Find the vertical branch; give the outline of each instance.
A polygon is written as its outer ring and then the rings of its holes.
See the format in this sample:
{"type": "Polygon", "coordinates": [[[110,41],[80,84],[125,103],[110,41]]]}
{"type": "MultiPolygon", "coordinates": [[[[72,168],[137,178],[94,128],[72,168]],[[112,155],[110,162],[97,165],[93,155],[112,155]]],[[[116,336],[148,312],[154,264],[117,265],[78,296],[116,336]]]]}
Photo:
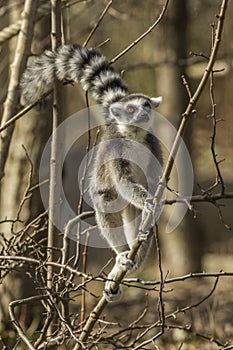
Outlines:
{"type": "MultiPolygon", "coordinates": [[[[80,181],[80,196],[78,205],[77,210],[77,215],[80,216],[82,212],[83,202],[84,184],[88,169],[88,164],[89,154],[91,142],[90,118],[90,113],[88,97],[88,92],[86,92],[86,102],[88,114],[88,119],[87,117],[88,125],[88,134],[87,138],[86,155],[85,165],[81,180],[80,181]]],[[[81,225],[79,221],[77,227],[76,249],[75,257],[73,265],[73,268],[76,269],[78,265],[80,252],[80,237],[81,225]]]]}
{"type": "MultiPolygon", "coordinates": [[[[33,29],[36,12],[37,4],[37,0],[26,0],[25,2],[24,9],[22,15],[22,20],[21,29],[18,38],[13,62],[11,66],[11,72],[7,96],[4,106],[4,111],[1,123],[1,125],[5,125],[5,124],[15,113],[19,104],[20,95],[19,92],[19,85],[20,77],[26,66],[26,61],[27,57],[30,53],[30,49],[33,35],[33,29]]],[[[7,158],[11,140],[13,134],[14,126],[13,123],[10,127],[1,134],[0,143],[0,181],[4,175],[4,170],[7,158]]]]}
{"type": "MultiPolygon", "coordinates": [[[[211,71],[210,78],[210,98],[212,107],[212,111],[211,115],[213,128],[211,139],[211,151],[216,170],[216,186],[220,184],[221,188],[221,194],[224,194],[225,190],[225,186],[224,182],[219,165],[221,161],[217,160],[216,146],[217,126],[218,122],[223,120],[217,119],[216,114],[216,106],[214,90],[214,71],[211,71]]],[[[212,31],[213,31],[212,36],[213,44],[211,45],[214,45],[215,35],[215,27],[216,26],[212,25],[212,31]]]]}
{"type": "MultiPolygon", "coordinates": [[[[85,290],[83,287],[82,292],[81,305],[80,316],[81,330],[83,327],[83,323],[85,319],[85,308],[86,300],[85,296],[86,296],[85,290]]],[[[84,245],[83,256],[83,273],[86,274],[87,268],[86,270],[87,264],[87,256],[88,246],[89,236],[89,232],[87,232],[86,236],[85,247],[84,245]]],[[[84,275],[82,278],[82,283],[84,284],[86,280],[86,278],[84,275]]]]}
{"type": "Polygon", "coordinates": [[[166,277],[166,275],[164,279],[164,276],[162,264],[162,259],[160,247],[158,225],[155,225],[155,240],[157,255],[160,279],[159,288],[158,309],[159,321],[160,331],[151,338],[140,343],[138,346],[134,347],[134,350],[138,350],[151,343],[155,346],[154,341],[164,334],[165,328],[165,308],[163,300],[163,296],[164,284],[166,277]]]}
{"type": "Polygon", "coordinates": [[[86,152],[86,156],[85,165],[82,177],[80,181],[80,191],[81,189],[79,204],[78,202],[78,207],[77,214],[80,215],[82,211],[83,201],[83,197],[84,189],[85,179],[87,175],[89,158],[89,154],[91,143],[91,135],[90,112],[88,96],[88,92],[86,92],[86,103],[88,116],[87,120],[88,124],[88,132],[87,139],[86,152]]]}
{"type": "MultiPolygon", "coordinates": [[[[82,212],[83,204],[83,198],[85,179],[87,174],[88,168],[88,164],[89,154],[91,142],[90,118],[90,113],[88,96],[88,92],[86,92],[86,103],[88,114],[88,119],[87,117],[88,125],[88,134],[87,138],[86,155],[85,165],[81,180],[80,181],[80,196],[77,209],[77,215],[80,216],[82,212]]],[[[75,257],[73,265],[73,267],[75,270],[78,266],[79,259],[80,255],[80,238],[81,224],[79,221],[77,227],[76,248],[75,257]]]]}
{"type": "MultiPolygon", "coordinates": [[[[61,155],[62,147],[61,140],[62,138],[58,131],[58,127],[62,119],[62,107],[61,103],[62,99],[62,85],[60,82],[56,81],[54,85],[53,102],[52,140],[51,145],[50,172],[49,204],[49,214],[48,237],[48,254],[47,258],[49,262],[54,261],[53,247],[57,245],[57,231],[55,224],[59,222],[60,208],[61,177],[61,155]]],[[[61,45],[61,40],[62,36],[61,31],[61,0],[51,0],[51,35],[52,49],[55,50],[61,45]]],[[[47,286],[50,291],[53,286],[52,276],[53,274],[53,268],[50,264],[47,271],[47,286]]]]}
{"type": "Polygon", "coordinates": [[[158,261],[158,264],[160,276],[160,283],[159,294],[158,309],[160,318],[161,328],[160,335],[164,333],[165,321],[165,309],[163,300],[164,280],[165,280],[164,277],[162,264],[161,249],[160,251],[159,234],[158,227],[156,224],[155,229],[155,238],[158,261]]]}
{"type": "MultiPolygon", "coordinates": [[[[82,211],[83,203],[83,198],[85,179],[87,175],[89,154],[91,142],[91,134],[90,117],[90,113],[88,96],[88,92],[86,92],[86,102],[88,113],[88,136],[86,150],[86,156],[85,167],[84,169],[82,178],[80,182],[80,188],[81,192],[80,195],[80,199],[78,207],[78,215],[80,215],[82,211]]],[[[81,308],[81,313],[80,317],[81,321],[81,330],[83,326],[83,322],[85,318],[85,291],[86,290],[82,289],[81,308]]],[[[88,246],[89,233],[87,233],[86,240],[83,252],[83,271],[85,274],[86,270],[86,262],[87,264],[86,258],[87,254],[88,246]]],[[[74,265],[74,268],[78,267],[77,266],[77,249],[79,249],[78,245],[80,244],[78,240],[76,243],[77,244],[76,249],[76,265],[74,265]]],[[[78,237],[79,237],[81,229],[81,224],[79,224],[78,227],[78,237]]],[[[83,278],[83,283],[85,280],[85,278],[83,278]]]]}

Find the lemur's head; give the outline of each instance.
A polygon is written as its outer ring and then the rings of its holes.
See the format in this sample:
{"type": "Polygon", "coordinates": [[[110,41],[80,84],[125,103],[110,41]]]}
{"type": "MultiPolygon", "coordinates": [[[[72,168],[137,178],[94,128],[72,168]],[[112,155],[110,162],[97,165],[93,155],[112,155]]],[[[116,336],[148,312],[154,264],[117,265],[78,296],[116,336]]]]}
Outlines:
{"type": "Polygon", "coordinates": [[[150,123],[152,110],[160,105],[162,101],[162,97],[149,97],[145,95],[141,94],[131,94],[124,97],[120,100],[111,104],[109,107],[109,112],[111,120],[118,124],[124,124],[128,125],[133,124],[145,124],[150,123]]]}

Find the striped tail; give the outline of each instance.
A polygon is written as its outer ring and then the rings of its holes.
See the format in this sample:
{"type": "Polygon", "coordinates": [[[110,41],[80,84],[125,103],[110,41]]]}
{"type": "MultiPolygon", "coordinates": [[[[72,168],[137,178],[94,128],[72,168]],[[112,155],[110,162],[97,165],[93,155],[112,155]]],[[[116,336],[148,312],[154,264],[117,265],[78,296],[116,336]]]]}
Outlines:
{"type": "Polygon", "coordinates": [[[32,62],[27,68],[22,77],[21,84],[22,94],[26,102],[30,104],[36,101],[48,92],[53,86],[55,79],[61,81],[70,80],[74,82],[80,82],[85,91],[89,91],[97,102],[106,105],[108,105],[128,95],[128,91],[127,87],[119,74],[115,72],[108,62],[106,58],[94,49],[90,49],[84,48],[78,45],[66,45],[55,51],[46,51],[32,62]]]}

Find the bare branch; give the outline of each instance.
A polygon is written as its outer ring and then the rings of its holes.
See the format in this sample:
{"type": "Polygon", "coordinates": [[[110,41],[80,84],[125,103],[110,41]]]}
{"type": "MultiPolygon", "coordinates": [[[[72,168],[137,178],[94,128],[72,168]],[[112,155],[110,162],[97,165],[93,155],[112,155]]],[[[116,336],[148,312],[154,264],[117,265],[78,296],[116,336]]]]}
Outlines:
{"type": "Polygon", "coordinates": [[[139,344],[138,346],[134,347],[134,350],[136,350],[140,349],[148,344],[152,343],[164,333],[165,327],[165,308],[163,299],[164,281],[165,281],[163,271],[161,254],[159,240],[158,227],[156,224],[155,233],[155,237],[156,247],[158,259],[158,264],[160,276],[159,291],[158,310],[160,331],[151,338],[139,344]]]}
{"type": "MultiPolygon", "coordinates": [[[[19,20],[5,28],[0,31],[0,44],[2,44],[6,41],[12,38],[18,34],[20,30],[22,24],[22,20],[20,18],[19,20]]],[[[50,14],[51,8],[49,1],[48,3],[44,2],[38,7],[36,21],[40,20],[44,17],[50,14]]],[[[72,2],[67,0],[63,0],[62,4],[62,8],[64,9],[72,6],[78,3],[85,2],[89,1],[87,0],[76,0],[72,2]]]]}
{"type": "Polygon", "coordinates": [[[33,296],[25,299],[17,300],[14,301],[9,304],[9,312],[12,323],[16,329],[20,337],[28,347],[31,350],[36,350],[36,349],[31,343],[25,334],[22,328],[19,323],[16,319],[14,312],[14,308],[23,304],[37,300],[41,300],[40,301],[45,298],[46,298],[47,300],[48,296],[40,295],[36,296],[33,296]]]}
{"type": "MultiPolygon", "coordinates": [[[[213,128],[211,139],[211,149],[213,160],[216,170],[216,184],[220,184],[221,188],[221,194],[224,194],[225,190],[225,186],[224,182],[219,165],[220,161],[217,160],[216,147],[215,147],[217,131],[217,124],[219,120],[217,120],[216,113],[216,105],[214,91],[214,72],[212,71],[210,75],[210,96],[212,108],[212,112],[211,116],[212,120],[213,128]]],[[[213,36],[213,42],[214,44],[215,36],[215,28],[216,27],[212,26],[213,36]]]]}
{"type": "Polygon", "coordinates": [[[168,6],[169,0],[166,0],[164,4],[161,12],[159,16],[155,22],[149,27],[147,31],[146,31],[140,36],[132,43],[120,53],[118,55],[111,59],[110,63],[114,63],[115,62],[124,55],[136,45],[142,40],[149,34],[153,31],[156,26],[161,22],[162,18],[163,18],[168,6]]]}
{"type": "Polygon", "coordinates": [[[89,34],[87,38],[83,44],[84,47],[87,46],[88,43],[92,37],[102,21],[112,4],[113,0],[110,0],[107,4],[103,11],[99,17],[99,19],[98,20],[89,34]]]}
{"type": "MultiPolygon", "coordinates": [[[[195,273],[190,273],[186,275],[181,276],[168,279],[167,278],[164,280],[164,284],[168,284],[181,281],[184,281],[188,279],[199,278],[205,278],[224,277],[231,277],[233,276],[233,272],[227,272],[221,271],[219,272],[215,272],[209,273],[205,272],[195,273]]],[[[143,285],[153,285],[153,286],[161,284],[160,283],[160,281],[145,281],[141,279],[137,278],[126,278],[128,279],[124,279],[124,284],[128,285],[128,283],[139,283],[143,285]]]]}
{"type": "MultiPolygon", "coordinates": [[[[30,48],[33,34],[33,28],[37,5],[37,1],[30,0],[26,0],[24,5],[23,18],[20,32],[17,43],[14,60],[11,66],[11,73],[7,97],[4,106],[4,111],[1,123],[3,125],[13,116],[16,111],[17,106],[19,102],[19,90],[18,88],[21,75],[24,70],[26,66],[26,59],[30,52],[30,48]]],[[[11,127],[3,133],[2,133],[0,141],[0,181],[4,175],[4,170],[7,157],[12,136],[14,128],[12,124],[11,127]]]]}
{"type": "MultiPolygon", "coordinates": [[[[48,229],[47,258],[49,262],[55,261],[54,247],[57,247],[58,238],[56,226],[55,226],[59,221],[60,214],[61,188],[61,176],[60,176],[62,168],[61,160],[62,146],[62,136],[59,131],[58,127],[62,120],[62,83],[56,80],[53,87],[53,104],[52,137],[51,146],[50,169],[49,205],[49,220],[48,229]]],[[[60,46],[62,41],[61,20],[61,0],[51,0],[51,37],[52,49],[55,50],[60,46]]],[[[53,288],[53,266],[49,264],[47,271],[47,288],[52,291],[53,288]]],[[[52,334],[52,327],[49,327],[48,334],[52,334]]]]}
{"type": "Polygon", "coordinates": [[[47,94],[42,97],[37,101],[29,105],[24,108],[18,113],[4,123],[3,124],[0,128],[0,132],[4,131],[6,129],[16,121],[22,117],[22,116],[26,114],[38,104],[48,95],[52,92],[52,90],[47,93],[47,94]]]}

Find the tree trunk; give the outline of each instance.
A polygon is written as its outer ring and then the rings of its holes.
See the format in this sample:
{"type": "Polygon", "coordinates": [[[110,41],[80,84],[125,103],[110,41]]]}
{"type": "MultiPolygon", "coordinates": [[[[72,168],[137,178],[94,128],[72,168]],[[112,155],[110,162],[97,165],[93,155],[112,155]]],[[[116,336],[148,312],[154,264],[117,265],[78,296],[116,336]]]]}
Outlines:
{"type": "MultiPolygon", "coordinates": [[[[166,21],[162,21],[163,31],[163,35],[159,37],[163,40],[159,43],[160,49],[158,52],[162,52],[163,59],[170,62],[158,69],[157,82],[158,86],[157,90],[164,98],[164,102],[161,106],[160,111],[175,127],[177,127],[188,101],[188,95],[183,85],[181,77],[185,72],[185,66],[180,64],[181,60],[187,57],[187,42],[188,16],[187,3],[182,0],[178,0],[170,2],[166,16],[166,21]]],[[[169,234],[162,234],[161,236],[165,267],[171,275],[184,274],[192,271],[199,271],[201,267],[202,246],[201,229],[197,225],[193,217],[193,213],[189,212],[175,230],[169,234]]],[[[163,218],[164,227],[166,227],[170,217],[172,206],[166,208],[163,218]]],[[[173,189],[177,189],[177,180],[174,171],[168,186],[173,189]]],[[[177,164],[184,177],[186,174],[186,164],[180,162],[177,164]]],[[[190,130],[186,130],[186,144],[189,149],[191,136],[190,130]]],[[[161,132],[167,133],[169,130],[161,130],[161,132]]]]}
{"type": "MultiPolygon", "coordinates": [[[[0,193],[1,191],[0,202],[0,219],[15,219],[28,182],[30,169],[30,163],[26,155],[25,149],[33,165],[32,183],[30,185],[32,186],[38,183],[39,164],[44,145],[48,138],[50,121],[48,118],[48,112],[44,111],[32,110],[16,122],[13,136],[11,142],[5,168],[5,175],[1,182],[0,193]]],[[[8,322],[8,306],[10,301],[32,295],[34,287],[24,271],[20,273],[12,273],[8,275],[0,286],[0,329],[3,322],[8,322]]],[[[8,222],[1,225],[1,230],[8,241],[14,233],[24,227],[26,222],[31,219],[36,217],[41,211],[42,206],[40,198],[39,190],[35,190],[30,200],[25,201],[19,218],[24,222],[17,222],[14,226],[14,232],[11,231],[11,223],[8,222]]],[[[49,19],[41,21],[36,33],[39,43],[44,38],[46,29],[47,35],[49,31],[49,19]]],[[[15,47],[15,39],[11,39],[10,48],[13,56],[15,47]]],[[[18,7],[12,15],[11,21],[13,22],[15,18],[19,18],[18,7]]]]}

